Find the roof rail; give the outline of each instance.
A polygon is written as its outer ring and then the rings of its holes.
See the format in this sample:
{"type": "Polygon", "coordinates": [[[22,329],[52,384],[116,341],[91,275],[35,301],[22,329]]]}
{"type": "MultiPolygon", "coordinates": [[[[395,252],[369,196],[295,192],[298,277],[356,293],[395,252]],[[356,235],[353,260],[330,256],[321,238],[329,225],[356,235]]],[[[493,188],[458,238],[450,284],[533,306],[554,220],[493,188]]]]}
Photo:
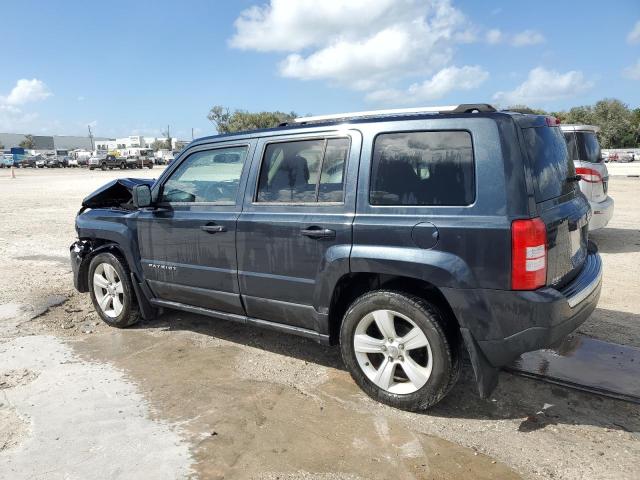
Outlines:
{"type": "Polygon", "coordinates": [[[303,117],[299,117],[293,120],[297,123],[304,123],[328,121],[332,120],[356,118],[371,117],[392,116],[415,115],[427,113],[437,114],[442,113],[467,113],[480,112],[484,113],[497,111],[494,107],[488,104],[459,104],[461,105],[449,106],[422,107],[363,111],[303,117]]]}

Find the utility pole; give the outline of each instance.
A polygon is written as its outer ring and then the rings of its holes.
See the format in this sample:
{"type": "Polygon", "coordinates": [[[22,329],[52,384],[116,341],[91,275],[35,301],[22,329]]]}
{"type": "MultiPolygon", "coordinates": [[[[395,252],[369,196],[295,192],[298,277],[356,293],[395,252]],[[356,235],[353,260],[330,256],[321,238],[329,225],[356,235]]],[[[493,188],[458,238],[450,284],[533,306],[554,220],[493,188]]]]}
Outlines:
{"type": "Polygon", "coordinates": [[[92,132],[91,127],[92,126],[88,125],[88,129],[89,137],[91,144],[91,149],[93,152],[94,148],[94,144],[93,137],[94,139],[92,132]]]}
{"type": "Polygon", "coordinates": [[[194,140],[194,130],[193,126],[191,130],[192,136],[192,140],[194,140]]]}
{"type": "Polygon", "coordinates": [[[167,125],[167,139],[168,149],[171,150],[172,150],[172,145],[170,133],[170,127],[171,126],[167,125]]]}

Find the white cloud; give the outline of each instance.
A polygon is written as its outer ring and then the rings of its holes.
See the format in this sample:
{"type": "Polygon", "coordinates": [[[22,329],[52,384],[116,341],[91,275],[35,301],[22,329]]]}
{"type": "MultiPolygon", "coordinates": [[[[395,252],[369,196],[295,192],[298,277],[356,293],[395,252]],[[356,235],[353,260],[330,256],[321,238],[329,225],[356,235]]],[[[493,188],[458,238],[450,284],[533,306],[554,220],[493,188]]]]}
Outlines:
{"type": "Polygon", "coordinates": [[[486,42],[493,45],[501,43],[503,41],[504,37],[503,33],[498,29],[492,29],[488,31],[487,32],[485,38],[486,38],[486,42]]]}
{"type": "Polygon", "coordinates": [[[385,89],[375,91],[366,96],[368,100],[381,103],[411,104],[438,99],[455,90],[470,90],[476,88],[489,78],[489,74],[479,66],[469,66],[457,67],[453,66],[442,69],[431,78],[421,83],[414,83],[405,91],[394,89],[385,89]]]}
{"type": "Polygon", "coordinates": [[[636,64],[626,68],[623,71],[623,76],[630,79],[635,80],[640,80],[640,58],[636,63],[636,64]]]}
{"type": "Polygon", "coordinates": [[[640,20],[638,21],[637,21],[633,28],[629,33],[627,37],[627,42],[630,44],[635,44],[640,43],[640,20]]]}
{"type": "Polygon", "coordinates": [[[496,93],[493,98],[497,102],[505,106],[517,104],[539,105],[565,98],[573,97],[582,93],[592,88],[593,83],[585,78],[582,72],[578,71],[571,71],[564,73],[560,73],[556,71],[548,70],[542,67],[537,67],[530,71],[526,80],[512,91],[501,91],[496,93]]]}
{"type": "Polygon", "coordinates": [[[508,43],[512,46],[517,47],[524,47],[544,43],[545,39],[542,34],[534,30],[525,30],[519,33],[513,34],[505,33],[498,29],[494,28],[486,31],[484,37],[485,42],[491,45],[495,45],[503,43],[508,43]]]}
{"type": "Polygon", "coordinates": [[[77,101],[79,102],[82,102],[86,100],[86,97],[81,95],[77,97],[77,101]]]}
{"type": "Polygon", "coordinates": [[[279,63],[280,75],[303,80],[322,80],[357,90],[369,92],[384,89],[391,89],[404,79],[431,75],[451,65],[456,45],[476,41],[476,32],[461,12],[452,6],[450,0],[295,0],[272,0],[265,6],[255,6],[243,11],[235,23],[236,32],[230,40],[230,45],[235,48],[262,51],[286,52],[287,56],[279,63]]]}
{"type": "Polygon", "coordinates": [[[38,113],[24,112],[19,106],[28,103],[43,100],[52,95],[45,83],[37,79],[19,79],[7,96],[0,95],[0,131],[17,131],[20,129],[33,129],[35,126],[34,122],[38,117],[38,113]]]}
{"type": "Polygon", "coordinates": [[[540,44],[545,42],[544,36],[540,33],[534,30],[526,30],[514,35],[511,42],[513,46],[519,47],[540,44]]]}
{"type": "Polygon", "coordinates": [[[5,97],[0,96],[0,104],[11,105],[18,105],[43,100],[52,95],[45,83],[35,78],[30,80],[26,79],[19,79],[9,94],[5,97]]]}

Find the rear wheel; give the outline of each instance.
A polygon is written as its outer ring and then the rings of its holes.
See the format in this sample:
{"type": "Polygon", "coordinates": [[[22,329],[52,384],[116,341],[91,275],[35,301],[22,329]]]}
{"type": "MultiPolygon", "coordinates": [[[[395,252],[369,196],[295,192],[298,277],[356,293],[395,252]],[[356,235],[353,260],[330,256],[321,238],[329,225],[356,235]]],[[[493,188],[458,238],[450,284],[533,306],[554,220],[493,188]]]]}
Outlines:
{"type": "Polygon", "coordinates": [[[443,330],[444,318],[434,306],[421,298],[393,291],[379,290],[360,296],[350,307],[345,315],[340,332],[341,351],[344,362],[357,384],[371,397],[381,402],[400,409],[412,411],[424,410],[438,403],[449,391],[458,379],[460,371],[460,343],[455,339],[449,339],[443,330]]]}
{"type": "Polygon", "coordinates": [[[121,162],[120,165],[120,169],[122,170],[126,169],[126,164],[125,162],[121,162]]]}
{"type": "Polygon", "coordinates": [[[139,321],[139,311],[130,278],[128,266],[112,253],[102,253],[95,256],[90,263],[89,272],[89,281],[91,297],[94,307],[104,322],[111,326],[125,328],[139,321]]]}
{"type": "Polygon", "coordinates": [[[101,166],[101,169],[104,171],[108,170],[107,169],[107,164],[103,162],[101,166]]]}

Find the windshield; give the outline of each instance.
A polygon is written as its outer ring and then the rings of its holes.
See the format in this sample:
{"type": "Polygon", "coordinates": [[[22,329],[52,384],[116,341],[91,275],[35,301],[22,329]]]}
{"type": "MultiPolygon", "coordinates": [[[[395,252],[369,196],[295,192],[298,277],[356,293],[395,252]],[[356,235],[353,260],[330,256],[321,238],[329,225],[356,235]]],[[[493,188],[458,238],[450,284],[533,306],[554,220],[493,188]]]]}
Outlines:
{"type": "Polygon", "coordinates": [[[536,202],[542,202],[568,193],[574,189],[575,183],[567,179],[576,175],[573,160],[569,158],[566,141],[559,127],[536,127],[523,129],[525,144],[531,163],[535,184],[536,202]]]}

